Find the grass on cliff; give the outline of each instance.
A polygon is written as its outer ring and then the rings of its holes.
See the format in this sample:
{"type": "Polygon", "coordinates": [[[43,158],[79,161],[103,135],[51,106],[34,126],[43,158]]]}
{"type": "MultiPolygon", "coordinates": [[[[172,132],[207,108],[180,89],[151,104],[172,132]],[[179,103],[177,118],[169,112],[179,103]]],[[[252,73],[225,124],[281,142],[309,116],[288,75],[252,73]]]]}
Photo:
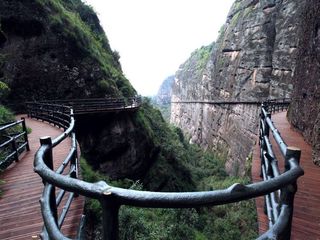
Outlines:
{"type": "Polygon", "coordinates": [[[87,55],[96,60],[106,75],[106,79],[100,79],[104,81],[102,88],[100,82],[98,85],[105,94],[122,94],[124,96],[133,96],[135,91],[128,80],[123,75],[119,61],[119,53],[111,50],[108,40],[96,17],[94,10],[80,0],[35,0],[40,4],[45,7],[50,9],[50,13],[48,13],[50,24],[50,28],[55,32],[63,37],[77,47],[84,54],[84,58],[87,55]],[[117,89],[119,89],[121,93],[119,93],[117,89]]]}
{"type": "MultiPolygon", "coordinates": [[[[93,171],[89,165],[83,159],[81,165],[84,178],[88,181],[93,182],[103,179],[112,185],[140,190],[163,191],[196,191],[226,188],[236,182],[246,184],[250,181],[249,177],[229,177],[224,170],[224,161],[216,158],[211,153],[205,153],[198,147],[187,143],[180,129],[168,125],[163,119],[159,111],[153,108],[149,101],[144,101],[142,108],[136,115],[136,125],[146,132],[146,137],[159,148],[159,153],[157,158],[147,174],[141,181],[136,182],[126,179],[119,181],[111,181],[105,176],[93,171]]],[[[147,240],[167,239],[177,240],[194,239],[198,240],[221,239],[254,239],[257,235],[256,213],[253,199],[237,203],[213,207],[206,207],[194,209],[146,209],[122,206],[119,213],[120,229],[120,239],[138,239],[147,240]]],[[[100,203],[91,199],[87,204],[88,214],[98,222],[101,215],[100,203]]]]}
{"type": "Polygon", "coordinates": [[[207,46],[202,46],[201,48],[197,49],[191,53],[191,55],[188,60],[184,63],[184,68],[194,68],[197,74],[201,74],[204,71],[205,67],[209,60],[213,49],[215,46],[215,42],[213,42],[213,43],[207,46]]]}

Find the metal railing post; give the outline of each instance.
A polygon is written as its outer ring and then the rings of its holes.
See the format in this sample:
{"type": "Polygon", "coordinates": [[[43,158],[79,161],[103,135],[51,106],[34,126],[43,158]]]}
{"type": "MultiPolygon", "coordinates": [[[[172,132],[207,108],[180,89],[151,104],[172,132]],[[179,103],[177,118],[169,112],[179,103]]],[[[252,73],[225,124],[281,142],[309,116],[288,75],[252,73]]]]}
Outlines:
{"type": "Polygon", "coordinates": [[[20,161],[19,160],[19,156],[17,148],[16,138],[13,136],[12,139],[12,148],[14,152],[14,157],[16,162],[20,161]]]}
{"type": "MultiPolygon", "coordinates": [[[[283,204],[287,205],[290,211],[289,220],[285,231],[283,235],[278,239],[289,240],[291,239],[292,217],[293,218],[294,197],[296,192],[297,192],[297,181],[294,181],[294,182],[288,185],[282,189],[281,194],[281,204],[283,204]]],[[[299,148],[293,147],[287,147],[287,149],[285,157],[285,171],[289,171],[290,169],[290,165],[289,161],[293,159],[297,160],[298,164],[300,161],[301,151],[299,148]]]]}
{"type": "Polygon", "coordinates": [[[267,118],[271,119],[271,112],[269,111],[268,110],[267,115],[264,119],[265,130],[265,134],[269,139],[270,128],[267,122],[267,118]]]}
{"type": "Polygon", "coordinates": [[[30,148],[28,138],[28,134],[26,125],[25,120],[25,118],[24,117],[20,118],[22,119],[22,126],[24,133],[24,139],[27,144],[26,143],[26,147],[27,151],[30,151],[30,148]]]}
{"type": "Polygon", "coordinates": [[[266,119],[264,115],[263,109],[266,109],[264,104],[262,104],[261,107],[261,112],[259,124],[260,128],[259,131],[259,135],[260,153],[261,166],[260,169],[260,178],[263,178],[263,169],[262,169],[264,164],[263,153],[266,148],[266,147],[264,139],[264,135],[265,137],[267,130],[269,133],[269,128],[267,124],[266,119]]]}
{"type": "MultiPolygon", "coordinates": [[[[43,145],[47,145],[49,148],[49,150],[45,152],[43,160],[44,160],[44,162],[47,166],[49,168],[52,170],[54,170],[53,163],[52,144],[52,142],[51,137],[47,136],[40,138],[40,142],[41,146],[43,145]]],[[[52,189],[50,193],[50,205],[51,211],[54,217],[56,223],[58,223],[58,218],[56,201],[55,186],[52,186],[52,189]]],[[[47,183],[43,181],[44,185],[45,184],[47,183]]]]}
{"type": "Polygon", "coordinates": [[[105,195],[103,196],[105,197],[100,200],[102,207],[103,213],[102,218],[103,238],[105,240],[118,240],[119,238],[119,222],[118,217],[120,205],[114,202],[115,201],[110,198],[112,198],[111,193],[107,192],[103,194],[105,195]]]}
{"type": "MultiPolygon", "coordinates": [[[[77,179],[78,177],[78,158],[77,143],[76,139],[75,134],[74,132],[71,133],[72,147],[74,152],[73,153],[70,163],[70,167],[74,166],[75,167],[73,172],[71,172],[70,177],[73,178],[77,179]]],[[[78,197],[79,195],[76,191],[74,197],[78,197]]]]}

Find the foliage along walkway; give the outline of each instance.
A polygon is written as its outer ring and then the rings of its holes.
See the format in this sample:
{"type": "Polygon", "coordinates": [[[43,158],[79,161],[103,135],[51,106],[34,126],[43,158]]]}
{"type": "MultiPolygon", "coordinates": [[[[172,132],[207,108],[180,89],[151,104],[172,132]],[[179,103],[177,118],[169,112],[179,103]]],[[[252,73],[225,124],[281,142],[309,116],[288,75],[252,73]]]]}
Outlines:
{"type": "MultiPolygon", "coordinates": [[[[286,112],[272,114],[272,120],[279,131],[282,137],[288,146],[294,146],[300,148],[302,152],[300,163],[305,172],[304,176],[300,177],[298,181],[298,190],[295,196],[292,229],[292,240],[320,240],[320,168],[312,163],[312,150],[310,145],[305,142],[301,134],[294,130],[291,126],[286,117],[286,112]]],[[[258,197],[256,201],[258,215],[259,229],[260,234],[268,229],[268,221],[267,217],[264,213],[264,202],[263,197],[258,197]]],[[[260,174],[260,148],[257,141],[253,156],[252,177],[254,182],[261,181],[260,174]]],[[[276,156],[281,156],[280,152],[273,138],[271,136],[271,143],[276,156]]],[[[280,169],[283,169],[284,159],[278,159],[280,169]]]]}
{"type": "MultiPolygon", "coordinates": [[[[33,239],[40,239],[39,235],[42,229],[43,223],[40,207],[39,200],[42,194],[43,186],[40,176],[33,171],[33,166],[34,156],[40,145],[39,138],[45,136],[50,136],[54,138],[62,133],[62,130],[48,124],[28,118],[26,118],[26,125],[33,130],[28,136],[31,150],[23,155],[19,162],[14,164],[6,170],[0,175],[0,179],[6,182],[0,186],[0,188],[3,193],[0,197],[0,239],[16,240],[33,239]]],[[[63,225],[62,230],[66,237],[75,237],[83,209],[84,198],[80,196],[74,200],[63,225]]],[[[60,165],[69,151],[71,143],[68,138],[64,144],[60,144],[54,149],[53,154],[56,160],[54,163],[56,168],[60,165]]],[[[58,209],[58,213],[63,209],[58,209]]]]}

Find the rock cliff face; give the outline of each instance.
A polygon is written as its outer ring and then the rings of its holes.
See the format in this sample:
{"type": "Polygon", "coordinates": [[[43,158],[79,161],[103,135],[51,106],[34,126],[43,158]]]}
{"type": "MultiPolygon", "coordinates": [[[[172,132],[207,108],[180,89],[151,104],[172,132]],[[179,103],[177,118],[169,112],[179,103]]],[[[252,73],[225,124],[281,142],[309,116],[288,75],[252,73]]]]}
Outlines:
{"type": "MultiPolygon", "coordinates": [[[[5,103],[16,109],[16,102],[24,102],[28,100],[41,100],[87,98],[103,97],[107,95],[114,97],[135,95],[135,91],[127,79],[123,75],[119,61],[119,55],[112,51],[97,16],[94,11],[80,0],[44,0],[24,1],[1,0],[0,5],[0,82],[7,84],[11,91],[5,103]]],[[[147,137],[145,126],[137,124],[135,114],[110,114],[97,116],[93,115],[76,119],[77,137],[80,143],[83,156],[98,170],[115,178],[130,177],[134,176],[139,177],[145,173],[154,158],[155,146],[151,139],[147,137]]]]}
{"type": "Polygon", "coordinates": [[[320,21],[319,17],[320,11],[320,2],[315,0],[307,1],[307,2],[303,10],[302,17],[300,21],[300,27],[298,32],[298,36],[300,43],[298,54],[299,61],[297,63],[294,79],[293,101],[290,107],[289,118],[292,124],[303,133],[305,138],[313,147],[313,161],[320,166],[320,74],[319,70],[320,64],[320,21]]]}
{"type": "Polygon", "coordinates": [[[125,112],[121,113],[113,113],[98,115],[94,115],[94,124],[92,124],[92,116],[86,116],[86,115],[77,117],[77,122],[76,129],[78,142],[81,142],[82,153],[93,168],[115,179],[121,178],[142,179],[156,158],[159,151],[152,140],[146,136],[145,131],[139,127],[135,121],[135,113],[130,113],[125,112]]]}
{"type": "Polygon", "coordinates": [[[54,0],[16,1],[2,0],[0,6],[0,80],[6,83],[11,88],[11,94],[8,99],[11,102],[22,102],[26,100],[39,100],[44,99],[98,97],[102,97],[109,94],[118,96],[134,94],[134,90],[122,74],[117,54],[111,51],[110,47],[96,15],[90,7],[85,5],[79,0],[68,0],[64,1],[54,0]]]}
{"type": "MultiPolygon", "coordinates": [[[[230,11],[225,25],[221,28],[218,40],[211,48],[202,48],[192,55],[189,60],[182,65],[176,74],[176,79],[173,91],[172,101],[175,102],[192,100],[197,101],[233,100],[238,101],[259,101],[269,98],[275,98],[290,97],[293,87],[292,79],[295,71],[296,53],[298,48],[297,27],[300,14],[299,10],[306,2],[294,0],[289,1],[265,0],[236,0],[230,11]],[[200,54],[205,50],[209,50],[210,54],[200,54]]],[[[199,144],[208,149],[217,151],[227,159],[226,167],[230,174],[242,174],[244,169],[244,161],[249,154],[255,141],[258,123],[258,106],[241,104],[219,106],[210,104],[190,103],[172,103],[171,121],[183,129],[190,137],[190,141],[199,144]]]]}

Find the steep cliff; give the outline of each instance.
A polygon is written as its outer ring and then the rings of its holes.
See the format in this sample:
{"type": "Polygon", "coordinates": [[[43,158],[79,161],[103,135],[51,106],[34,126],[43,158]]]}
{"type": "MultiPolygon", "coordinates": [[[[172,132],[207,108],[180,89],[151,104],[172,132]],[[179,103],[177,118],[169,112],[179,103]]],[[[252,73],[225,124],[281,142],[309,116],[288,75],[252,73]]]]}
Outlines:
{"type": "Polygon", "coordinates": [[[301,19],[298,34],[299,43],[300,47],[298,53],[298,59],[294,79],[293,101],[290,107],[289,118],[292,124],[303,133],[305,138],[313,147],[313,161],[320,166],[320,74],[319,70],[320,64],[320,21],[319,17],[320,11],[320,2],[315,0],[307,1],[307,2],[301,15],[301,19]]]}
{"type": "MultiPolygon", "coordinates": [[[[0,99],[6,104],[17,110],[17,104],[29,100],[40,100],[85,98],[133,96],[136,92],[124,75],[119,62],[119,54],[112,51],[98,18],[94,11],[80,0],[50,0],[18,1],[2,0],[0,6],[0,96],[5,85],[11,89],[9,96],[0,99]]],[[[139,111],[128,113],[100,114],[76,117],[76,127],[77,139],[80,143],[82,154],[95,170],[114,178],[128,178],[137,179],[142,178],[148,174],[150,170],[161,179],[154,184],[152,177],[145,183],[153,186],[159,190],[159,184],[164,189],[178,189],[177,184],[171,182],[168,173],[152,167],[156,164],[161,164],[168,168],[173,165],[177,165],[175,171],[182,181],[192,184],[192,181],[187,179],[188,171],[178,159],[175,153],[169,152],[164,146],[168,139],[164,136],[159,140],[161,135],[155,131],[165,132],[165,123],[159,112],[151,108],[149,104],[143,104],[139,111]]]]}
{"type": "Polygon", "coordinates": [[[298,18],[300,14],[299,10],[305,1],[284,1],[270,0],[266,1],[250,0],[236,0],[229,12],[225,25],[221,28],[219,37],[213,47],[206,62],[201,57],[201,52],[205,49],[200,49],[185,62],[176,73],[176,79],[173,91],[172,101],[177,103],[172,104],[171,121],[183,129],[185,133],[189,135],[191,142],[197,143],[210,150],[217,151],[227,160],[226,167],[230,174],[242,174],[244,169],[244,163],[251,150],[256,138],[258,114],[258,105],[239,104],[235,105],[220,105],[197,103],[178,103],[182,101],[213,101],[217,100],[254,101],[259,101],[269,98],[275,98],[290,97],[293,87],[292,78],[294,74],[298,45],[297,32],[298,18]]]}
{"type": "Polygon", "coordinates": [[[26,100],[33,100],[67,98],[102,97],[106,95],[122,96],[135,94],[134,90],[122,73],[117,52],[112,52],[107,39],[96,15],[92,9],[78,0],[68,0],[64,1],[56,0],[14,1],[4,0],[0,2],[0,79],[11,88],[11,94],[8,98],[8,102],[22,102],[26,100]]]}

